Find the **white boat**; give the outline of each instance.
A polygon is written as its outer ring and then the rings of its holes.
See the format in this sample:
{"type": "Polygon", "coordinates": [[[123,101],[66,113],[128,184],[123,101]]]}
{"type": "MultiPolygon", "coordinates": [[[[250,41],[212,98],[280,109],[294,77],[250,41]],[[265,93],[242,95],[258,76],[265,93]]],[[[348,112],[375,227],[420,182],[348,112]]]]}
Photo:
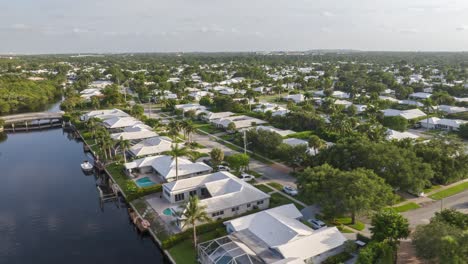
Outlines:
{"type": "Polygon", "coordinates": [[[94,166],[90,163],[88,161],[84,161],[81,165],[81,168],[85,171],[89,171],[93,170],[94,166]]]}

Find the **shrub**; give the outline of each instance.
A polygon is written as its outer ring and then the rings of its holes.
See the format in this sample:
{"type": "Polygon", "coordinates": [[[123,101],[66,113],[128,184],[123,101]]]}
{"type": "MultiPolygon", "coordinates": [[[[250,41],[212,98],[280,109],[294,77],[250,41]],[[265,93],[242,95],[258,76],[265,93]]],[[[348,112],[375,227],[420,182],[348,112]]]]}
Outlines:
{"type": "Polygon", "coordinates": [[[353,256],[346,252],[342,252],[334,256],[332,256],[328,258],[324,261],[321,263],[326,264],[338,264],[343,263],[349,259],[353,256]]]}

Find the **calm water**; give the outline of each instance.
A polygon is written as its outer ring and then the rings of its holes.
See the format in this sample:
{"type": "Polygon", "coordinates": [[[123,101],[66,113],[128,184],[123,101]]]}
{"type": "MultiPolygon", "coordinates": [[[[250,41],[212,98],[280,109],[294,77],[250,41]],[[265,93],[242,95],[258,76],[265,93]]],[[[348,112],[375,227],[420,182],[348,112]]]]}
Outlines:
{"type": "Polygon", "coordinates": [[[9,134],[7,140],[0,143],[0,263],[50,264],[57,263],[163,263],[162,254],[150,238],[139,235],[129,221],[126,207],[119,208],[113,203],[106,203],[101,211],[96,186],[95,176],[85,176],[80,168],[80,162],[89,158],[83,153],[82,144],[68,138],[61,128],[37,132],[9,134]]]}

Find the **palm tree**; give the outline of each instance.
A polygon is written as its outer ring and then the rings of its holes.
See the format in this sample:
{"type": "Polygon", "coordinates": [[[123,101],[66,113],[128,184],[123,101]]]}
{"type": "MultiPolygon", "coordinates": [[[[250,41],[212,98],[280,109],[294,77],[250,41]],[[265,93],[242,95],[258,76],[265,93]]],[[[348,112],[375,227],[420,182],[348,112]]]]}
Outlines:
{"type": "Polygon", "coordinates": [[[325,141],[322,140],[322,139],[315,135],[312,135],[309,139],[308,144],[309,142],[309,147],[312,147],[314,150],[314,154],[317,155],[317,151],[323,149],[326,145],[325,141]]]}
{"type": "Polygon", "coordinates": [[[96,127],[97,127],[96,118],[93,117],[93,118],[88,119],[87,123],[86,121],[86,126],[90,131],[91,129],[91,132],[93,136],[94,137],[95,137],[96,127]]]}
{"type": "Polygon", "coordinates": [[[200,223],[207,222],[211,221],[211,220],[205,210],[206,206],[200,205],[198,196],[191,196],[186,204],[181,207],[182,211],[181,216],[181,221],[183,222],[182,229],[188,224],[192,226],[193,230],[193,236],[194,248],[198,247],[197,246],[196,223],[200,223]]]}
{"type": "MultiPolygon", "coordinates": [[[[424,110],[428,114],[432,112],[434,110],[433,106],[433,102],[430,98],[426,98],[428,99],[423,100],[424,110]]],[[[426,122],[426,128],[428,131],[429,127],[429,116],[427,116],[426,122]]]]}
{"type": "Polygon", "coordinates": [[[179,146],[177,142],[176,144],[171,146],[171,151],[168,151],[163,154],[165,154],[173,157],[174,160],[175,158],[176,172],[176,182],[178,179],[178,157],[186,155],[188,151],[186,148],[179,148],[179,146]]]}
{"type": "Polygon", "coordinates": [[[195,130],[195,128],[192,122],[190,121],[188,121],[185,125],[184,129],[185,133],[186,134],[188,139],[188,143],[191,143],[192,142],[191,137],[193,133],[195,130]]]}
{"type": "Polygon", "coordinates": [[[180,131],[181,127],[179,123],[179,122],[172,120],[168,125],[168,134],[173,137],[174,142],[175,141],[180,131]]]}
{"type": "Polygon", "coordinates": [[[127,163],[126,156],[126,151],[130,146],[130,141],[128,140],[124,140],[123,137],[120,137],[119,143],[118,143],[120,148],[122,149],[122,153],[124,160],[125,163],[127,163]]]}

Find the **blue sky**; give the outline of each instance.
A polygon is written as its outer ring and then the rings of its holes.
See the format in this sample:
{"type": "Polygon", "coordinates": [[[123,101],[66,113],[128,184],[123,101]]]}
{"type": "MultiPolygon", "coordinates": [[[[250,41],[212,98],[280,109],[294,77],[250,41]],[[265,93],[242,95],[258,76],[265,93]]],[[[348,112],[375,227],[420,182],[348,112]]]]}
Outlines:
{"type": "Polygon", "coordinates": [[[79,0],[0,0],[0,53],[64,53],[87,52],[158,52],[181,51],[246,51],[279,50],[335,49],[437,51],[451,51],[468,50],[468,1],[464,0],[277,0],[79,0]]]}

